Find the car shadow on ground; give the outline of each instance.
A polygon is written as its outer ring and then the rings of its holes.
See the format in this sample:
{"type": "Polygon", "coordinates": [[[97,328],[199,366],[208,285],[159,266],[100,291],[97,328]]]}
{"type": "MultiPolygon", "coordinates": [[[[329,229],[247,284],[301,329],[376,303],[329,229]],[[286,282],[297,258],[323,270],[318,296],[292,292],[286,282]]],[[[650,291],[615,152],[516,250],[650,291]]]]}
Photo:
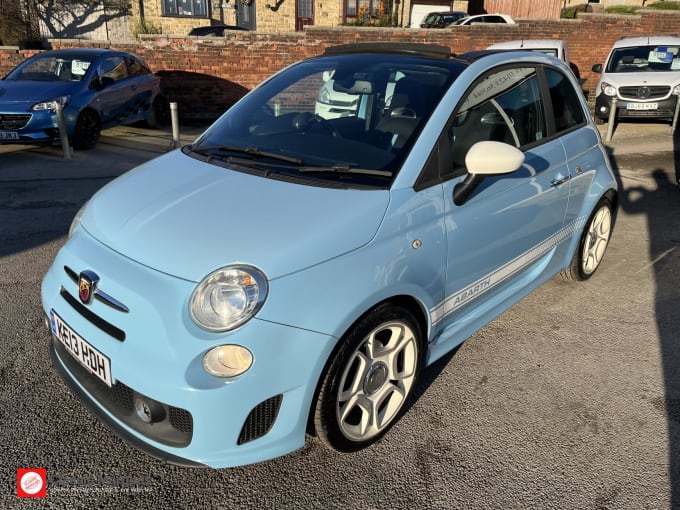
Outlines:
{"type": "MultiPolygon", "coordinates": [[[[669,483],[671,491],[671,508],[680,508],[680,279],[677,270],[680,254],[680,189],[677,184],[680,173],[680,135],[676,132],[673,142],[674,150],[673,169],[656,167],[652,173],[653,183],[633,184],[626,187],[623,182],[615,156],[610,156],[619,187],[619,211],[632,215],[642,215],[646,217],[648,241],[648,269],[652,271],[655,286],[654,307],[654,320],[657,326],[664,388],[664,396],[655,398],[652,403],[655,408],[665,414],[667,421],[667,444],[669,471],[669,483]]],[[[648,340],[640,337],[640,343],[648,340]]]]}

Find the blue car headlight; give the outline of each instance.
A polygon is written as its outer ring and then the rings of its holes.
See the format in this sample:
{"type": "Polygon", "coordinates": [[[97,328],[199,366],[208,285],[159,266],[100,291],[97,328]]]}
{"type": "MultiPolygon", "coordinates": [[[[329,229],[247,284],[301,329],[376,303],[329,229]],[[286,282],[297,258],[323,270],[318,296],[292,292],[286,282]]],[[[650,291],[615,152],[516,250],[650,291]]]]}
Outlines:
{"type": "Polygon", "coordinates": [[[267,280],[263,273],[254,267],[242,265],[234,265],[219,269],[206,276],[198,285],[192,295],[190,302],[190,314],[194,322],[200,327],[208,331],[215,332],[229,331],[243,324],[249,320],[257,313],[264,303],[268,290],[267,280]]]}
{"type": "Polygon", "coordinates": [[[41,111],[45,110],[52,111],[56,110],[56,104],[59,103],[64,107],[66,107],[71,97],[70,95],[65,95],[53,99],[41,102],[34,104],[31,108],[32,111],[41,111]]]}

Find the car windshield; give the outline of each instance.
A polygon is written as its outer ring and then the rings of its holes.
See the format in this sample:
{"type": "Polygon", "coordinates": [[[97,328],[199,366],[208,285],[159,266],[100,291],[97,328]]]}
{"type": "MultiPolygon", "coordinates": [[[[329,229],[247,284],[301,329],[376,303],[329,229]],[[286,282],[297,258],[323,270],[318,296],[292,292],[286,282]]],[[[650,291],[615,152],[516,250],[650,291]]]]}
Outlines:
{"type": "Polygon", "coordinates": [[[228,111],[191,146],[184,151],[218,164],[231,163],[231,167],[244,165],[248,171],[259,170],[269,176],[273,173],[336,181],[340,179],[356,184],[387,186],[397,173],[416,138],[442,96],[465,65],[444,59],[411,56],[353,54],[322,57],[297,64],[276,75],[258,87],[228,111]]]}
{"type": "Polygon", "coordinates": [[[680,71],[680,46],[668,46],[650,45],[615,49],[612,53],[607,65],[606,72],[613,73],[618,73],[670,71],[680,71]]]}
{"type": "Polygon", "coordinates": [[[81,81],[92,63],[92,59],[72,56],[68,57],[64,56],[46,56],[37,56],[26,61],[11,72],[4,80],[39,81],[51,81],[76,82],[81,81]]]}

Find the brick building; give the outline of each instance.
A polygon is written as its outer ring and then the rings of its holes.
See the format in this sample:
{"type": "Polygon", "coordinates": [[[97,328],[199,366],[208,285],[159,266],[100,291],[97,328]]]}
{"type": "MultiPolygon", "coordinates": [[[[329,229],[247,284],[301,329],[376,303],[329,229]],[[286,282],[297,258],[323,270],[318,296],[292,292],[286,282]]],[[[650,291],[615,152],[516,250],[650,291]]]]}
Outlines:
{"type": "Polygon", "coordinates": [[[134,0],[131,7],[133,21],[141,17],[165,34],[186,34],[192,27],[219,24],[235,25],[263,32],[284,32],[301,31],[305,25],[336,26],[347,24],[375,26],[418,27],[424,13],[438,11],[462,11],[470,14],[491,13],[505,13],[517,18],[541,18],[558,19],[562,8],[587,3],[594,7],[604,8],[616,5],[634,5],[643,6],[651,0],[542,0],[538,2],[534,0],[134,0]]]}

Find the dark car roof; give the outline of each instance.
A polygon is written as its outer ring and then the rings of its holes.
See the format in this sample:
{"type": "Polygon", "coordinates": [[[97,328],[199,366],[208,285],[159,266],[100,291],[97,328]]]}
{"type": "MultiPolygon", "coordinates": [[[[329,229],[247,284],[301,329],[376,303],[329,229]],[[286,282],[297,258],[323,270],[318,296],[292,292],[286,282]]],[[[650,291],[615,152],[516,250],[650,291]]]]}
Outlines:
{"type": "Polygon", "coordinates": [[[466,17],[469,15],[463,11],[433,11],[435,12],[430,12],[426,15],[428,16],[437,14],[442,15],[461,15],[461,14],[466,17]]]}
{"type": "Polygon", "coordinates": [[[208,26],[195,27],[191,29],[188,35],[193,36],[198,36],[207,34],[221,30],[248,30],[245,28],[240,26],[230,25],[212,25],[208,26]]]}
{"type": "Polygon", "coordinates": [[[353,43],[333,46],[326,48],[324,55],[334,55],[356,53],[396,53],[421,56],[443,58],[450,58],[454,56],[449,47],[445,46],[421,43],[405,43],[381,42],[353,43]]]}

